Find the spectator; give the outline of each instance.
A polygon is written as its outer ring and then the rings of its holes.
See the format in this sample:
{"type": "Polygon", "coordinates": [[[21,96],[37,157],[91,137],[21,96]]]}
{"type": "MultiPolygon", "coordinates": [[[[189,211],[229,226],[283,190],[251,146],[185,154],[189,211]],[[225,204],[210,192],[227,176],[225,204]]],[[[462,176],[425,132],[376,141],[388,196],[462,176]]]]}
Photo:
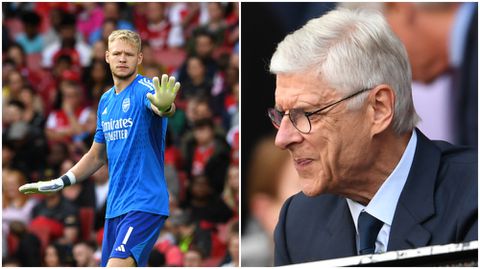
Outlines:
{"type": "Polygon", "coordinates": [[[8,235],[10,223],[17,221],[23,223],[24,225],[28,225],[31,219],[33,209],[37,203],[36,199],[22,195],[18,192],[18,188],[27,182],[24,174],[17,170],[2,170],[2,192],[3,204],[2,215],[3,235],[4,239],[8,235]]]}
{"type": "Polygon", "coordinates": [[[64,251],[63,257],[62,257],[65,262],[71,266],[75,265],[75,260],[73,254],[73,249],[74,245],[80,238],[80,225],[79,220],[76,216],[70,215],[65,218],[63,225],[63,236],[56,240],[56,242],[64,251]]]}
{"type": "Polygon", "coordinates": [[[478,32],[477,28],[478,4],[474,3],[370,3],[356,4],[343,2],[342,6],[349,8],[363,8],[380,10],[384,15],[392,29],[405,46],[411,66],[413,79],[412,88],[413,99],[417,112],[422,120],[417,127],[430,138],[436,140],[445,140],[451,143],[477,147],[478,143],[478,112],[478,32]]]}
{"type": "Polygon", "coordinates": [[[210,98],[213,85],[213,83],[206,75],[206,68],[204,63],[201,58],[195,56],[191,56],[186,60],[187,66],[187,77],[186,81],[182,85],[182,91],[179,96],[183,99],[189,98],[193,96],[205,97],[210,98]]]}
{"type": "MultiPolygon", "coordinates": [[[[43,77],[41,72],[38,67],[32,67],[27,64],[27,57],[24,50],[22,46],[17,43],[12,43],[9,47],[7,51],[7,58],[4,60],[7,62],[13,61],[14,65],[14,69],[20,72],[21,75],[24,79],[26,81],[32,85],[43,85],[43,77]]],[[[12,72],[8,72],[8,66],[7,69],[3,71],[6,72],[7,76],[12,72]]]]}
{"type": "Polygon", "coordinates": [[[231,261],[222,265],[222,267],[239,267],[239,225],[238,221],[234,221],[236,222],[231,223],[228,233],[228,255],[231,261]]]}
{"type": "Polygon", "coordinates": [[[67,144],[60,142],[49,143],[49,152],[46,158],[47,165],[45,171],[43,172],[43,176],[46,177],[52,177],[61,173],[60,172],[61,165],[65,159],[69,158],[69,153],[67,144]]]}
{"type": "Polygon", "coordinates": [[[94,242],[88,241],[81,241],[77,243],[76,243],[73,248],[73,254],[75,261],[77,267],[98,267],[99,263],[95,260],[94,254],[96,250],[96,245],[94,242]]]}
{"type": "Polygon", "coordinates": [[[183,15],[181,19],[181,22],[185,39],[187,40],[191,38],[194,30],[200,25],[205,24],[208,20],[208,12],[207,3],[198,3],[192,2],[194,3],[185,3],[185,6],[180,8],[178,12],[183,15]]]}
{"type": "Polygon", "coordinates": [[[25,224],[19,221],[14,221],[10,223],[10,230],[12,234],[18,241],[18,245],[13,255],[12,256],[16,258],[20,262],[20,266],[25,267],[37,267],[41,265],[41,261],[40,242],[38,238],[34,235],[28,232],[27,228],[25,224]]]}
{"type": "Polygon", "coordinates": [[[51,68],[53,64],[56,57],[66,54],[71,56],[73,60],[74,65],[83,66],[88,66],[90,62],[91,58],[90,53],[90,49],[87,44],[80,40],[76,36],[76,30],[75,26],[76,20],[75,16],[67,13],[63,14],[60,26],[60,40],[46,47],[43,53],[42,65],[46,68],[51,68]]]}
{"type": "Polygon", "coordinates": [[[2,61],[2,85],[4,85],[8,82],[8,78],[11,72],[16,71],[16,69],[15,62],[11,59],[7,57],[7,58],[2,61]]]}
{"type": "MultiPolygon", "coordinates": [[[[177,225],[175,218],[173,216],[173,220],[171,219],[167,220],[166,226],[161,232],[157,241],[153,249],[162,255],[164,260],[163,262],[165,266],[174,267],[183,266],[183,254],[180,249],[177,245],[177,242],[174,235],[171,230],[174,229],[171,225],[177,225]]],[[[175,212],[174,214],[170,215],[175,216],[175,212]]]]}
{"type": "Polygon", "coordinates": [[[184,255],[183,262],[183,266],[186,267],[201,267],[203,262],[202,252],[196,247],[194,246],[190,246],[190,247],[184,255]]]}
{"type": "Polygon", "coordinates": [[[247,266],[273,266],[273,232],[279,216],[281,206],[286,199],[300,190],[298,176],[292,162],[288,161],[289,154],[274,146],[274,137],[264,137],[256,146],[252,155],[254,157],[251,161],[250,169],[247,174],[248,188],[246,192],[251,215],[248,221],[244,222],[245,227],[245,231],[242,237],[242,265],[247,266]]]}
{"type": "Polygon", "coordinates": [[[227,222],[233,215],[232,211],[219,196],[214,190],[211,183],[207,177],[202,175],[192,177],[190,184],[190,192],[191,198],[189,202],[189,209],[191,209],[191,217],[193,221],[199,222],[204,224],[210,228],[214,226],[214,224],[227,222]]]}
{"type": "MultiPolygon", "coordinates": [[[[72,187],[63,189],[62,192],[63,197],[71,202],[78,208],[90,208],[94,209],[96,205],[95,204],[96,200],[95,191],[95,186],[93,181],[89,180],[85,180],[78,184],[72,185],[72,187]]],[[[70,170],[73,166],[75,164],[73,160],[69,159],[65,159],[62,163],[60,173],[64,174],[70,170]]]]}
{"type": "MultiPolygon", "coordinates": [[[[197,56],[202,59],[206,68],[206,75],[209,79],[213,81],[218,68],[217,63],[213,57],[213,54],[215,46],[214,39],[212,35],[206,32],[199,31],[194,37],[194,50],[188,54],[197,56]]],[[[187,69],[187,62],[184,62],[180,68],[178,72],[178,78],[180,82],[184,82],[188,80],[187,69]]]]}
{"type": "MultiPolygon", "coordinates": [[[[43,14],[43,19],[44,25],[50,26],[45,30],[43,34],[44,44],[44,48],[50,47],[51,45],[59,42],[61,38],[60,34],[62,26],[62,20],[65,14],[71,12],[67,8],[60,5],[50,5],[49,7],[45,7],[43,11],[44,15],[43,14]]],[[[80,32],[76,32],[76,37],[78,40],[82,40],[82,36],[80,32]]],[[[37,8],[37,13],[42,14],[42,12],[38,11],[39,8],[37,8]]],[[[52,4],[50,3],[42,3],[45,5],[52,4]]],[[[70,4],[69,2],[65,4],[70,4]]]]}
{"type": "Polygon", "coordinates": [[[21,45],[26,53],[26,54],[41,53],[44,47],[43,38],[39,32],[39,27],[41,23],[41,18],[36,12],[32,11],[28,11],[21,15],[21,20],[23,24],[24,28],[24,32],[16,35],[15,41],[21,45]]]}
{"type": "Polygon", "coordinates": [[[33,219],[31,225],[36,225],[48,227],[49,231],[49,238],[54,240],[62,237],[63,231],[63,226],[66,222],[66,219],[73,217],[78,220],[78,208],[72,203],[66,199],[60,193],[56,193],[51,195],[45,196],[45,199],[35,206],[33,210],[32,217],[33,219]]]}
{"type": "Polygon", "coordinates": [[[108,170],[108,166],[104,165],[91,176],[91,178],[95,184],[94,188],[95,192],[95,222],[94,227],[97,232],[100,229],[104,226],[104,218],[106,210],[106,203],[109,186],[108,181],[109,177],[108,170]]]}
{"type": "Polygon", "coordinates": [[[4,140],[2,142],[2,170],[5,171],[13,168],[13,165],[15,165],[14,159],[15,155],[15,151],[12,145],[4,140]]]}
{"type": "Polygon", "coordinates": [[[11,100],[19,100],[20,98],[20,92],[24,85],[25,85],[25,81],[23,76],[22,76],[20,72],[16,71],[11,71],[8,77],[7,83],[3,88],[3,102],[4,106],[11,100]]]}
{"type": "Polygon", "coordinates": [[[20,267],[21,265],[20,261],[18,259],[14,258],[6,257],[8,258],[3,259],[2,266],[5,267],[20,267]]]}
{"type": "Polygon", "coordinates": [[[227,25],[227,36],[226,45],[230,48],[234,47],[239,41],[239,3],[237,2],[233,2],[232,5],[232,11],[226,19],[225,18],[227,25]]]}
{"type": "Polygon", "coordinates": [[[40,97],[37,95],[32,86],[24,85],[20,91],[19,100],[23,103],[25,107],[24,116],[24,120],[29,123],[32,127],[37,128],[42,131],[45,123],[43,103],[40,97]]]}
{"type": "Polygon", "coordinates": [[[100,28],[100,29],[94,32],[90,35],[89,42],[90,44],[94,44],[98,42],[98,41],[102,41],[105,45],[108,41],[108,37],[113,31],[118,29],[118,24],[117,20],[113,19],[104,19],[100,28]]]}
{"type": "Polygon", "coordinates": [[[207,23],[201,26],[194,30],[194,37],[197,32],[206,32],[212,35],[215,44],[219,47],[223,45],[227,39],[226,35],[226,31],[228,26],[225,20],[225,7],[226,3],[216,2],[211,2],[207,4],[208,8],[208,12],[209,18],[207,23]]]}
{"type": "Polygon", "coordinates": [[[212,231],[201,227],[199,223],[192,220],[189,212],[183,212],[176,217],[175,224],[176,228],[174,232],[177,239],[177,244],[182,252],[186,253],[191,246],[195,246],[202,251],[202,257],[208,257],[212,250],[212,231]]]}
{"type": "Polygon", "coordinates": [[[148,267],[164,267],[165,265],[165,255],[161,253],[161,252],[154,248],[151,252],[149,258],[148,263],[148,267]]]}
{"type": "Polygon", "coordinates": [[[39,93],[42,98],[44,105],[45,111],[45,115],[48,115],[54,107],[59,105],[55,103],[57,98],[60,86],[61,81],[69,75],[78,74],[75,70],[76,68],[73,61],[72,56],[65,54],[59,56],[54,60],[54,65],[51,72],[47,73],[44,78],[46,82],[39,88],[39,93]]]}
{"type": "Polygon", "coordinates": [[[66,250],[61,246],[57,244],[51,244],[47,246],[44,257],[44,266],[49,267],[57,267],[72,266],[72,264],[67,264],[69,263],[65,260],[66,256],[66,250]]]}
{"type": "Polygon", "coordinates": [[[82,94],[77,82],[68,80],[63,80],[60,85],[60,95],[58,99],[60,100],[58,109],[51,112],[47,119],[46,130],[47,138],[51,141],[56,141],[71,142],[72,140],[81,139],[85,135],[86,129],[85,124],[91,109],[82,104],[82,94]]]}
{"type": "Polygon", "coordinates": [[[96,61],[94,60],[101,61],[105,61],[105,58],[106,44],[103,40],[99,40],[92,44],[92,61],[96,61]]]}
{"type": "Polygon", "coordinates": [[[12,146],[15,151],[15,158],[14,156],[15,167],[21,170],[25,175],[30,176],[31,172],[39,168],[40,160],[36,159],[42,150],[42,146],[35,143],[41,134],[34,133],[34,129],[30,128],[29,124],[24,119],[25,106],[21,101],[11,100],[5,108],[4,122],[5,124],[3,132],[3,139],[12,146]],[[32,141],[36,141],[33,144],[32,141]]]}
{"type": "Polygon", "coordinates": [[[98,3],[92,2],[85,2],[83,3],[79,3],[83,9],[77,16],[77,22],[76,27],[78,32],[82,33],[83,40],[88,40],[90,34],[100,28],[104,19],[104,15],[102,9],[98,3]]]}
{"type": "Polygon", "coordinates": [[[239,86],[238,82],[237,82],[232,85],[232,92],[227,97],[224,105],[226,109],[230,119],[229,126],[232,128],[239,125],[239,86]]]}
{"type": "Polygon", "coordinates": [[[137,25],[142,40],[148,40],[153,49],[164,49],[178,47],[183,44],[183,36],[179,35],[174,35],[175,33],[171,31],[172,26],[166,16],[165,8],[167,3],[157,3],[151,2],[146,4],[146,20],[144,24],[137,25]]]}
{"type": "Polygon", "coordinates": [[[2,52],[4,52],[8,49],[12,42],[11,38],[10,31],[7,26],[4,22],[4,18],[2,15],[2,52]]]}
{"type": "Polygon", "coordinates": [[[239,169],[237,165],[231,163],[228,169],[227,181],[226,182],[225,187],[222,194],[222,198],[224,202],[230,209],[234,214],[237,218],[239,213],[238,209],[239,201],[239,169]]]}
{"type": "Polygon", "coordinates": [[[194,123],[193,134],[193,138],[186,141],[183,148],[186,164],[185,170],[190,178],[194,176],[204,175],[208,177],[211,183],[215,193],[220,194],[223,190],[229,162],[229,155],[230,149],[224,137],[216,136],[214,130],[214,124],[212,119],[200,119],[194,123]]]}
{"type": "MultiPolygon", "coordinates": [[[[113,86],[113,81],[112,76],[110,72],[108,72],[108,65],[105,61],[105,59],[93,59],[89,67],[85,70],[84,75],[84,79],[85,85],[87,92],[87,97],[93,107],[97,106],[100,99],[101,95],[113,86]]],[[[94,110],[96,111],[96,107],[94,110]]]]}
{"type": "MultiPolygon", "coordinates": [[[[104,2],[102,10],[103,10],[104,20],[101,25],[108,20],[115,22],[116,26],[114,30],[116,29],[135,30],[132,24],[126,20],[122,19],[121,12],[121,8],[120,6],[124,3],[112,2],[104,2]]],[[[94,44],[97,41],[102,39],[102,36],[106,36],[102,29],[98,29],[92,32],[89,38],[90,44],[94,44]]]]}
{"type": "Polygon", "coordinates": [[[150,78],[151,78],[160,72],[167,72],[166,68],[160,64],[160,62],[156,60],[154,49],[153,49],[148,41],[146,42],[142,42],[142,46],[143,60],[141,65],[139,68],[139,73],[150,78]],[[154,73],[155,68],[156,69],[156,73],[154,73]]]}

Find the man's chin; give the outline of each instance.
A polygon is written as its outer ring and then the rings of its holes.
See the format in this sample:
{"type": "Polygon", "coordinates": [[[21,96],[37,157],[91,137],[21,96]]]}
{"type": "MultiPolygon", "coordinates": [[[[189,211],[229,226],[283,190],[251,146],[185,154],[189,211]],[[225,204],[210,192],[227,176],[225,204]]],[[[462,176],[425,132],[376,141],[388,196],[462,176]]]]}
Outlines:
{"type": "Polygon", "coordinates": [[[116,78],[122,80],[127,80],[132,77],[135,73],[136,72],[132,72],[128,74],[119,74],[115,72],[114,71],[113,76],[116,78]]]}
{"type": "Polygon", "coordinates": [[[325,192],[325,189],[321,183],[318,179],[308,178],[300,178],[301,189],[304,194],[309,197],[317,196],[325,192]]]}

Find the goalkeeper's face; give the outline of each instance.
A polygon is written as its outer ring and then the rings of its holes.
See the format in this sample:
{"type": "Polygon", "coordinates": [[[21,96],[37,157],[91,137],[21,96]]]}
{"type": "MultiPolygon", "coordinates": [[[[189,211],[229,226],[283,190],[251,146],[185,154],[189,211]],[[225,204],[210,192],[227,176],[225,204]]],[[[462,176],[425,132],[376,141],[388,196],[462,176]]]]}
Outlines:
{"type": "Polygon", "coordinates": [[[126,80],[137,73],[137,67],[141,64],[143,57],[142,53],[138,51],[138,48],[132,43],[121,39],[117,39],[109,44],[109,48],[106,52],[106,60],[109,65],[111,70],[114,77],[118,79],[122,79],[126,80]]]}

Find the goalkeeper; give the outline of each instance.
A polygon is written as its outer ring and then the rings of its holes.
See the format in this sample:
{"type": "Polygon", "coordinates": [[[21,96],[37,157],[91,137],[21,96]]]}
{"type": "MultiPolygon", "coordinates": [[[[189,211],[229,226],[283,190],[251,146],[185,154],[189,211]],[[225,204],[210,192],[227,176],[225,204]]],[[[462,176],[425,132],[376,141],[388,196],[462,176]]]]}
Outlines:
{"type": "Polygon", "coordinates": [[[180,85],[174,78],[163,75],[160,83],[157,77],[152,80],[137,74],[137,67],[142,63],[141,40],[137,33],[127,30],[118,30],[111,33],[108,39],[108,49],[105,56],[111,70],[115,86],[104,93],[99,102],[97,114],[97,127],[93,143],[90,149],[72,169],[58,179],[27,184],[20,187],[19,191],[26,194],[56,192],[70,185],[87,178],[107,162],[110,176],[106,216],[102,249],[102,266],[146,266],[150,252],[169,213],[169,200],[164,173],[164,160],[165,138],[168,120],[166,116],[172,116],[175,111],[174,101],[180,85]]]}

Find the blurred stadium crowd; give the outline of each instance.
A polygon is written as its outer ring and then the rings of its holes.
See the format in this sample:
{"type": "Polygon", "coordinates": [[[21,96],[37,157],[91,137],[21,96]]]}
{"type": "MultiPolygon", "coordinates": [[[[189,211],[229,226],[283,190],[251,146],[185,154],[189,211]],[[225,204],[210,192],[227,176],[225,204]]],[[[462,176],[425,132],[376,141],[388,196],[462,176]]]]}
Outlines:
{"type": "Polygon", "coordinates": [[[142,36],[144,60],[138,71],[148,77],[159,76],[164,73],[172,74],[183,84],[176,101],[177,113],[170,119],[165,152],[165,172],[170,194],[171,214],[150,256],[149,266],[238,266],[238,168],[239,134],[238,130],[239,58],[238,3],[66,3],[43,3],[2,3],[2,88],[3,130],[2,134],[3,226],[3,266],[99,266],[108,183],[108,170],[105,166],[89,179],[50,196],[26,196],[18,193],[18,187],[27,182],[55,178],[69,170],[90,147],[96,127],[96,109],[101,95],[113,86],[110,70],[105,62],[106,38],[114,29],[129,29],[137,31],[142,36]]]}

